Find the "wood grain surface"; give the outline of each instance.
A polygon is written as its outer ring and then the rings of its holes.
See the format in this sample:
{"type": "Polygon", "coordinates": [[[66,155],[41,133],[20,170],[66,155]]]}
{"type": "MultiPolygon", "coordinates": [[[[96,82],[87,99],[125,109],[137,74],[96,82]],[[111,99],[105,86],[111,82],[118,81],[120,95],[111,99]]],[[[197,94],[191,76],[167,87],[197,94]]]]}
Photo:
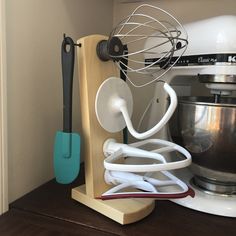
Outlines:
{"type": "Polygon", "coordinates": [[[80,100],[82,123],[82,130],[84,153],[86,180],[86,194],[92,197],[98,197],[109,188],[104,181],[104,171],[103,160],[104,162],[103,145],[108,138],[113,138],[122,143],[122,132],[110,133],[102,128],[97,119],[95,111],[95,99],[98,90],[103,81],[112,76],[118,76],[119,74],[118,70],[113,61],[104,62],[99,59],[96,53],[97,44],[102,40],[106,40],[107,36],[97,35],[92,35],[82,38],[76,42],[82,46],[77,51],[78,61],[80,100]]]}
{"type": "Polygon", "coordinates": [[[65,221],[57,220],[59,219],[39,215],[15,209],[12,209],[0,218],[0,235],[3,236],[57,236],[70,235],[72,236],[77,235],[84,236],[96,235],[107,236],[112,234],[104,232],[98,230],[81,225],[79,227],[75,224],[65,221]]]}

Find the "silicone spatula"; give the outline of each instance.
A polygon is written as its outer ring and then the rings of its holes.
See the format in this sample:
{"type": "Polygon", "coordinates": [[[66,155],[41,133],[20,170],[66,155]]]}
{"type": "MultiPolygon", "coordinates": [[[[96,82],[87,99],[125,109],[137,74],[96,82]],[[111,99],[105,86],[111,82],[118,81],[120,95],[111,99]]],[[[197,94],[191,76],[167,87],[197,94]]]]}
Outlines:
{"type": "Polygon", "coordinates": [[[72,39],[64,35],[64,38],[62,42],[61,49],[62,70],[63,86],[63,131],[57,131],[55,139],[54,148],[54,170],[57,183],[68,184],[75,180],[79,173],[80,167],[80,135],[76,133],[72,133],[72,102],[73,80],[74,65],[75,49],[75,45],[72,39]]]}

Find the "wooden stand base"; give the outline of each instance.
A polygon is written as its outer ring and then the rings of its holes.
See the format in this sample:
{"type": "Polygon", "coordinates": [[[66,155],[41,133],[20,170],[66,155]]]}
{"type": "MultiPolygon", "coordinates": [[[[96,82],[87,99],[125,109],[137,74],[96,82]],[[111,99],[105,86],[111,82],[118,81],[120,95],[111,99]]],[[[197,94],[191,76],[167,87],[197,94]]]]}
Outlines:
{"type": "Polygon", "coordinates": [[[121,224],[127,224],[135,222],[142,219],[151,213],[154,208],[154,199],[130,199],[108,200],[104,201],[96,199],[95,198],[108,190],[110,186],[107,185],[104,180],[104,167],[103,162],[104,160],[103,145],[106,140],[112,138],[121,143],[122,141],[122,131],[114,133],[110,133],[101,127],[97,119],[95,111],[95,101],[97,92],[101,84],[109,77],[119,77],[119,73],[118,69],[113,61],[101,61],[98,57],[96,52],[98,43],[103,40],[107,40],[107,36],[97,35],[91,35],[78,40],[78,42],[81,46],[78,51],[78,65],[80,90],[81,112],[82,124],[83,142],[85,166],[85,185],[72,189],[72,198],[77,201],[112,219],[121,224]]]}
{"type": "Polygon", "coordinates": [[[89,207],[102,214],[123,225],[132,223],[140,220],[149,215],[153,210],[155,206],[155,203],[153,199],[127,199],[107,200],[105,201],[92,198],[86,194],[86,190],[85,185],[83,185],[72,189],[72,198],[77,201],[89,207]]]}

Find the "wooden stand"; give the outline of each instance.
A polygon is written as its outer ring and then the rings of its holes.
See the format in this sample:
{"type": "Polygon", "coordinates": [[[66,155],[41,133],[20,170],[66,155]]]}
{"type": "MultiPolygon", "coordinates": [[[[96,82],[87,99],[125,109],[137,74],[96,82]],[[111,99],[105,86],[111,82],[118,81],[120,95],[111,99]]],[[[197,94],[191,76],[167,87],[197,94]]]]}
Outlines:
{"type": "Polygon", "coordinates": [[[126,199],[108,200],[104,201],[95,199],[95,197],[99,197],[103,193],[110,187],[104,181],[104,171],[103,162],[104,158],[103,151],[103,143],[109,138],[113,138],[122,143],[122,133],[109,133],[101,127],[97,120],[95,112],[95,99],[97,91],[103,81],[112,76],[119,76],[118,70],[112,61],[104,62],[97,57],[96,51],[96,47],[99,41],[108,39],[107,37],[99,35],[92,35],[78,40],[78,44],[82,44],[78,51],[79,75],[82,124],[83,140],[85,167],[85,185],[72,189],[72,198],[78,201],[108,217],[122,224],[128,224],[139,220],[151,213],[154,208],[154,200],[150,199],[126,199]]]}

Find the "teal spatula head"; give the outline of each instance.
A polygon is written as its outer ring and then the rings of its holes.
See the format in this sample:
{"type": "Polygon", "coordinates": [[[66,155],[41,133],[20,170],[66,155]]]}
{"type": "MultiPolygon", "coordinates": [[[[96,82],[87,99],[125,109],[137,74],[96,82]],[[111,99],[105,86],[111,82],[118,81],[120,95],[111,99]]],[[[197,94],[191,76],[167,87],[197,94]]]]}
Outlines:
{"type": "Polygon", "coordinates": [[[56,134],[55,142],[54,147],[54,171],[56,179],[57,182],[63,184],[68,184],[75,180],[79,173],[80,169],[80,138],[79,134],[75,133],[68,133],[60,131],[59,130],[56,134]]]}

